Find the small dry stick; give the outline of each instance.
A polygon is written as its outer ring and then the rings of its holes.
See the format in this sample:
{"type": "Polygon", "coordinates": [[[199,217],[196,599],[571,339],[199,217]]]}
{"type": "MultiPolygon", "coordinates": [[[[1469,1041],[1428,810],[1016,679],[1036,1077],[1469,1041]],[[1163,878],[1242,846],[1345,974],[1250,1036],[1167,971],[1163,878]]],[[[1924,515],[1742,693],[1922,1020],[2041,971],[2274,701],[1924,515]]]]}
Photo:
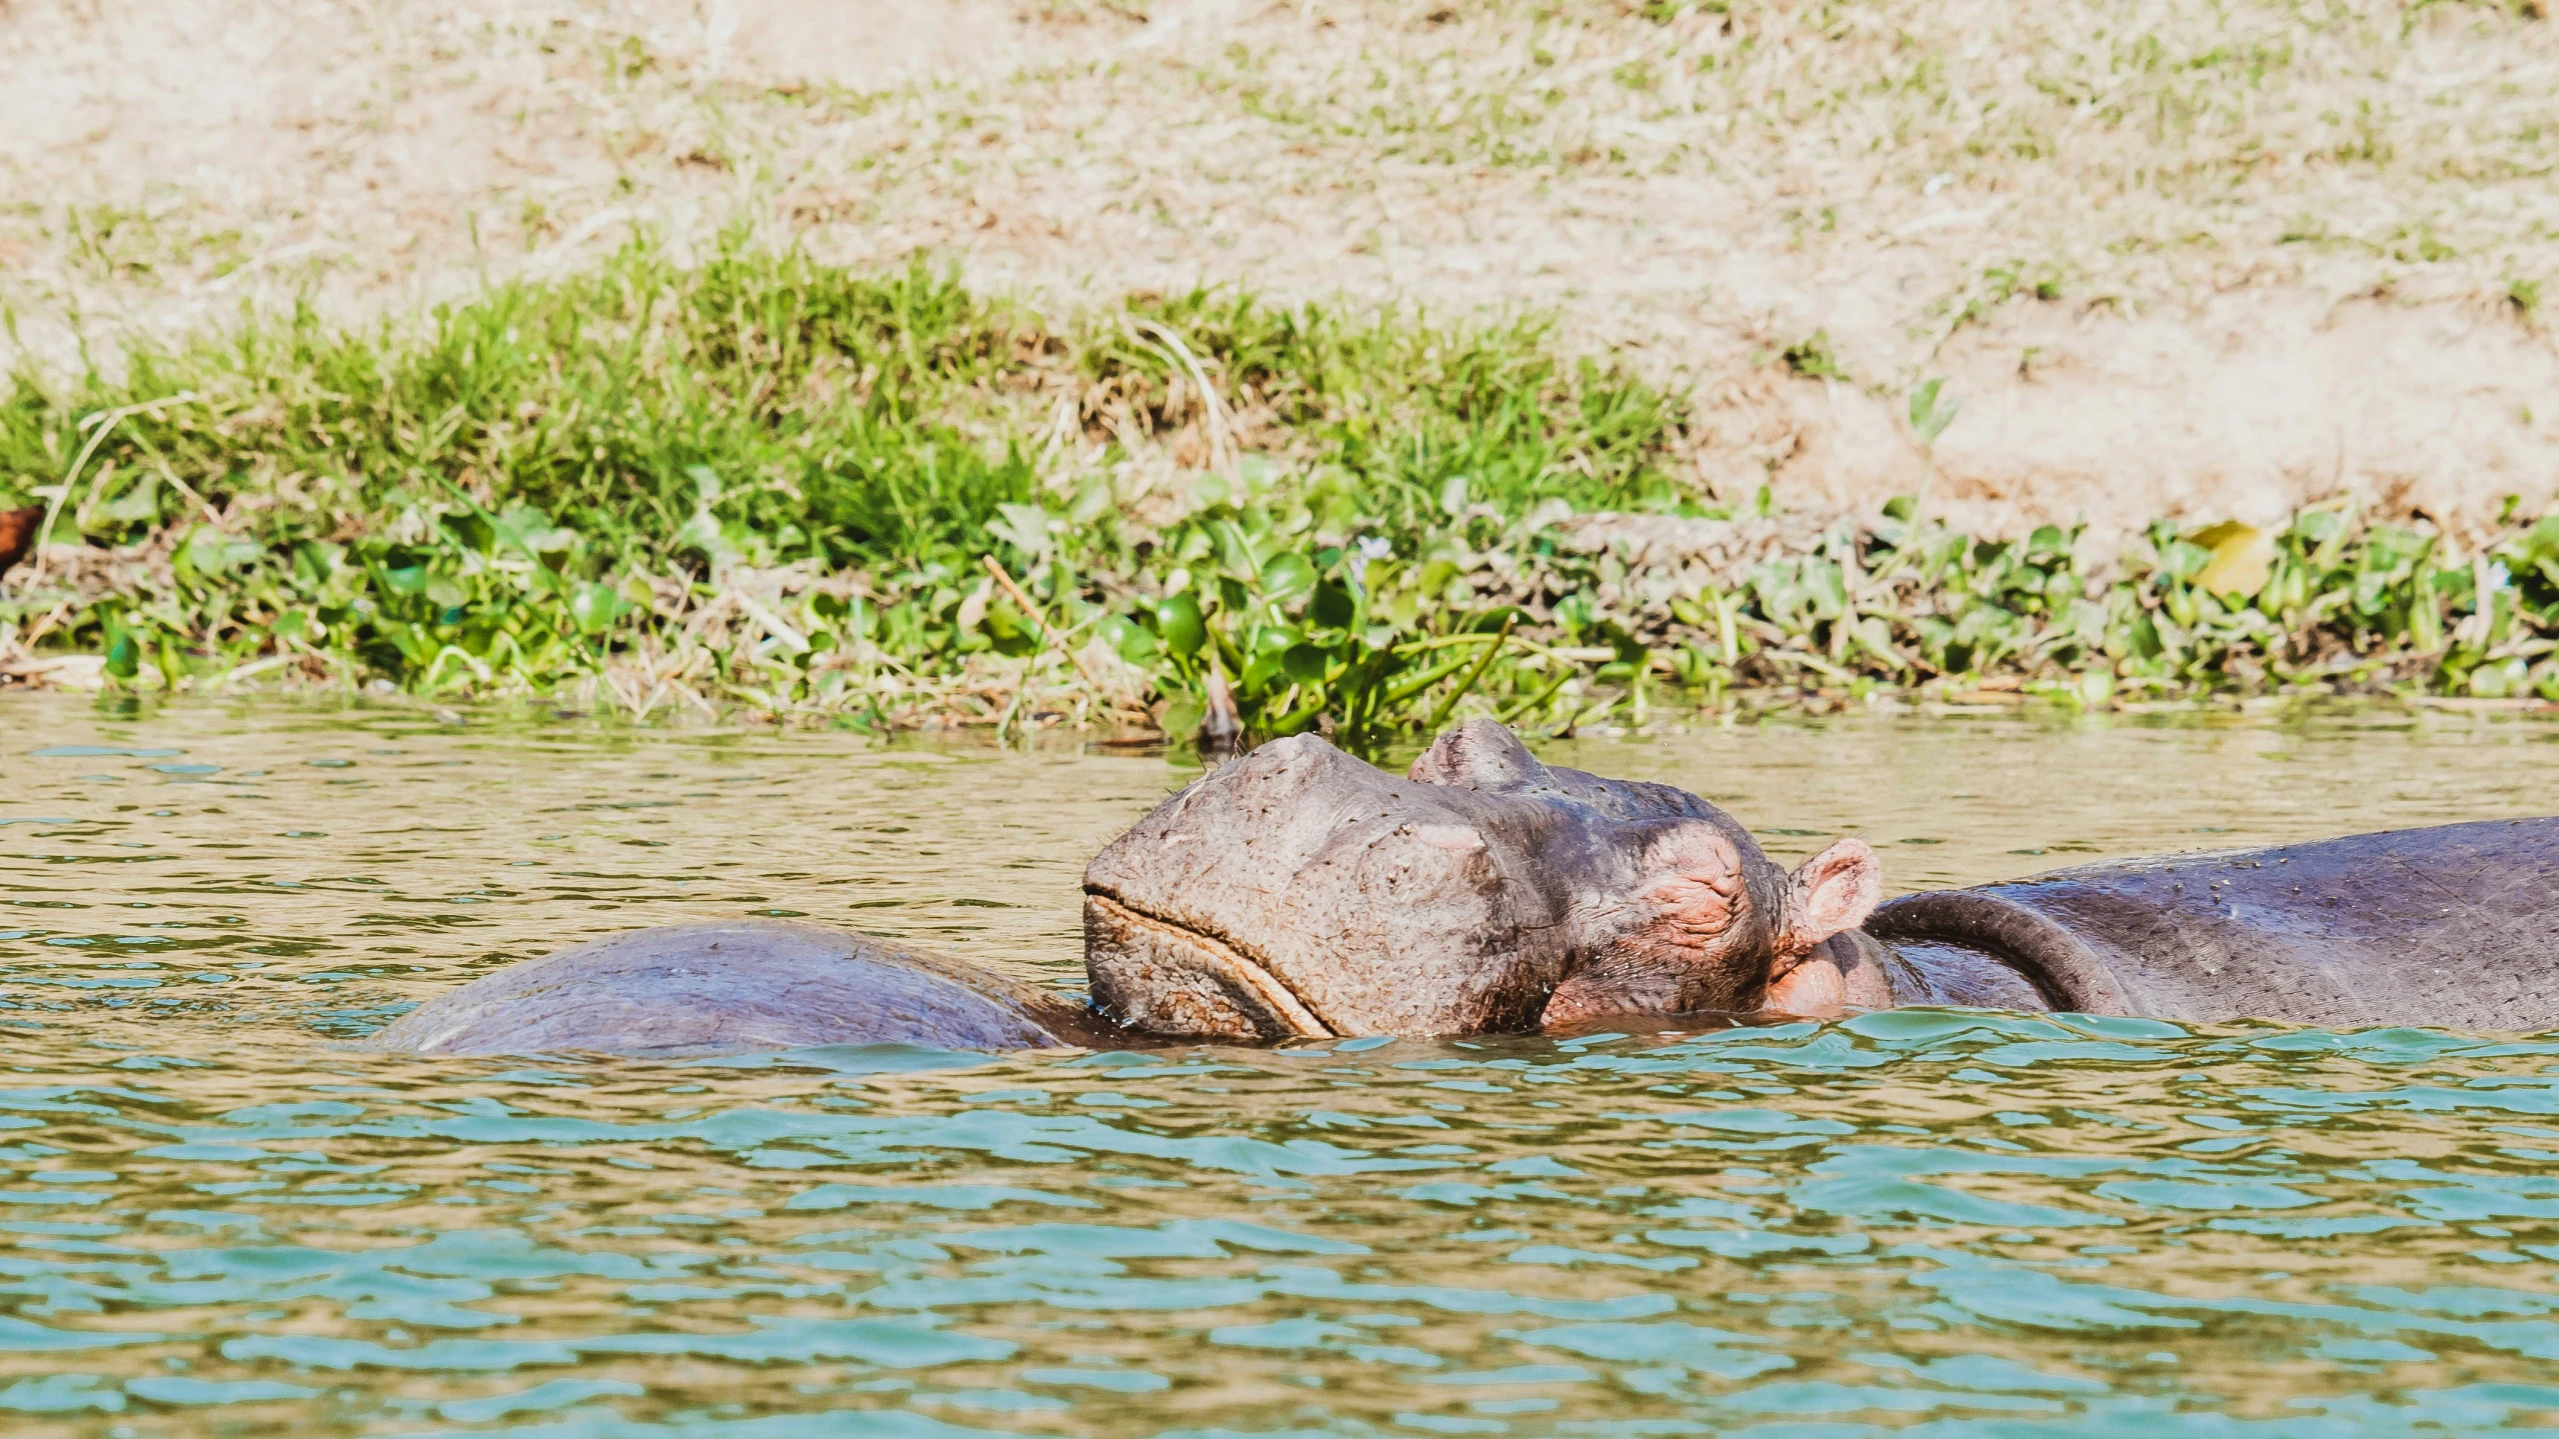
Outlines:
{"type": "Polygon", "coordinates": [[[178,477],[166,461],[155,456],[157,467],[164,478],[183,495],[197,505],[216,528],[221,528],[224,523],[223,515],[206,501],[204,497],[178,477]]]}
{"type": "Polygon", "coordinates": [[[983,564],[993,578],[1036,624],[1046,644],[1063,652],[1086,682],[1098,690],[1102,686],[1076,653],[1065,645],[1060,635],[1049,625],[1039,607],[1033,603],[999,562],[991,554],[982,556],[983,564]]]}

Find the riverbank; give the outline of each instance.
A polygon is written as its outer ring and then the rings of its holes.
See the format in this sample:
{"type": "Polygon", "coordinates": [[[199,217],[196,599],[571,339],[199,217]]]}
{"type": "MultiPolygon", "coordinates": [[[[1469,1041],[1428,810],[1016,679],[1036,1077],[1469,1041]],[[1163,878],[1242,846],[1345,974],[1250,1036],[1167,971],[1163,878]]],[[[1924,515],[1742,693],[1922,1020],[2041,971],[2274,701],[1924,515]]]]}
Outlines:
{"type": "MultiPolygon", "coordinates": [[[[1922,489],[1844,514],[1718,502],[1699,477],[1714,441],[1692,398],[1610,363],[1569,357],[1536,321],[1465,325],[1192,291],[1049,317],[924,268],[858,273],[740,240],[700,266],[636,245],[586,274],[508,285],[413,324],[340,329],[306,311],[152,350],[68,386],[23,373],[0,408],[0,503],[45,503],[54,528],[0,597],[0,671],[19,682],[208,690],[285,684],[393,686],[431,695],[547,695],[644,716],[673,708],[904,725],[1185,727],[1214,668],[1263,733],[1324,727],[1360,740],[1480,712],[1550,732],[1719,703],[2026,696],[2083,705],[2202,694],[2390,693],[2559,698],[2559,521],[2512,514],[2485,544],[2364,518],[2350,504],[2304,509],[2280,526],[2162,524],[2110,554],[2055,526],[2002,542],[1948,529],[1922,489]]],[[[1949,400],[1925,389],[1910,398],[1914,434],[1942,429],[1949,400]]]]}
{"type": "Polygon", "coordinates": [[[2559,33],[2542,4],[2158,0],[2026,6],[1928,0],[1415,4],[1402,0],[521,0],[391,8],[340,0],[16,0],[0,30],[0,370],[27,356],[63,374],[141,334],[169,344],[240,314],[308,303],[342,324],[413,315],[502,279],[579,274],[641,232],[698,255],[733,228],[868,272],[925,250],[977,289],[1073,314],[1134,291],[1240,284],[1279,303],[1555,317],[1555,343],[1693,396],[1711,498],[1745,507],[1765,485],[1788,511],[1866,512],[1935,471],[1931,505],[1962,531],[2009,541],[2081,523],[2100,549],[2140,540],[2152,519],[2268,525],[2339,500],[2395,524],[2424,515],[2474,549],[2493,537],[2506,495],[2538,513],[2559,480],[2559,363],[2545,298],[2559,282],[2559,199],[2547,136],[2559,132],[2559,33]],[[1961,419],[1924,447],[1904,422],[1907,394],[1934,378],[1965,402],[1961,419]]]}

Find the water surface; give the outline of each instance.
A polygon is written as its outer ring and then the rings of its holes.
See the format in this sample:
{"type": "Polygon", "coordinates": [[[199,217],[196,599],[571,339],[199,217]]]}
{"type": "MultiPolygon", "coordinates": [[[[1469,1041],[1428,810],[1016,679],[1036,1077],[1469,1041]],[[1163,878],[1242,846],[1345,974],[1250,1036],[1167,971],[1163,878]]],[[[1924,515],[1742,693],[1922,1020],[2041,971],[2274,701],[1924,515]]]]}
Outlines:
{"type": "MultiPolygon", "coordinates": [[[[1186,776],[1159,756],[869,745],[851,736],[660,732],[382,708],[203,705],[121,712],[58,698],[1,696],[0,714],[0,1432],[13,1435],[544,1435],[544,1439],[1012,1434],[2400,1435],[2532,1430],[2559,1417],[2559,1041],[2399,1030],[2360,1033],[1923,1011],[1701,1035],[1318,1045],[993,1059],[879,1048],[698,1065],[401,1059],[345,1045],[425,995],[572,939],[692,916],[787,914],[904,937],[1071,987],[1077,982],[1076,879],[1090,852],[1186,776]]],[[[2550,811],[2559,728],[2504,717],[2377,714],[2306,721],[1832,720],[1558,746],[1549,758],[1686,785],[1729,805],[1790,860],[1846,830],[1874,841],[1897,887],[1976,881],[2124,853],[2263,843],[2403,824],[2550,811]]]]}

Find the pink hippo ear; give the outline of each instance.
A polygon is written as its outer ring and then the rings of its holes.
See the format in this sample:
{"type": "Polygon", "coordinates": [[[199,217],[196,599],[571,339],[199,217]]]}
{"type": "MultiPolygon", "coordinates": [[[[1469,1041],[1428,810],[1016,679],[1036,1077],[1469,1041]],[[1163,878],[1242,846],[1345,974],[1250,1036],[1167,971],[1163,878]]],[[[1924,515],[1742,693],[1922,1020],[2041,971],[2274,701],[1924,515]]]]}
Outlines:
{"type": "Polygon", "coordinates": [[[1862,924],[1880,901],[1882,882],[1880,862],[1863,840],[1842,837],[1796,870],[1791,877],[1787,914],[1775,947],[1782,956],[1805,955],[1834,936],[1862,924]]]}

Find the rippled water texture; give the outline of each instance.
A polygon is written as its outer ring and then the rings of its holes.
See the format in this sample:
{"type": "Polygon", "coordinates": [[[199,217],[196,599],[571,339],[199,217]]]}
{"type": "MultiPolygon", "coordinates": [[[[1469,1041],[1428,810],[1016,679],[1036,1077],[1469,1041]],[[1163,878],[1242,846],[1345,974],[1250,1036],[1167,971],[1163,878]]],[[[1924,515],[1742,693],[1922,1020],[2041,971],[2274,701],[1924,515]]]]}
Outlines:
{"type": "MultiPolygon", "coordinates": [[[[10,696],[0,754],[0,1434],[147,1435],[923,1436],[965,1434],[2399,1435],[2527,1429],[2559,1419],[2559,1043],[2402,1030],[2359,1034],[1923,1011],[1686,1037],[1400,1042],[983,1060],[918,1050],[840,1050],[717,1065],[416,1061],[344,1047],[416,998],[570,939],[689,916],[796,913],[1076,980],[1075,879],[1091,849],[1184,777],[1160,757],[869,748],[849,737],[635,733],[578,722],[441,724],[408,709],[187,708],[129,714],[10,696]]],[[[1899,886],[1986,879],[2117,853],[2264,842],[2410,823],[2551,811],[2555,730],[2510,720],[2387,717],[2298,723],[2047,725],[1995,719],[1796,724],[1567,748],[1567,760],[1686,784],[1727,803],[1791,858],[1846,827],[1875,840],[1899,886]]]]}

